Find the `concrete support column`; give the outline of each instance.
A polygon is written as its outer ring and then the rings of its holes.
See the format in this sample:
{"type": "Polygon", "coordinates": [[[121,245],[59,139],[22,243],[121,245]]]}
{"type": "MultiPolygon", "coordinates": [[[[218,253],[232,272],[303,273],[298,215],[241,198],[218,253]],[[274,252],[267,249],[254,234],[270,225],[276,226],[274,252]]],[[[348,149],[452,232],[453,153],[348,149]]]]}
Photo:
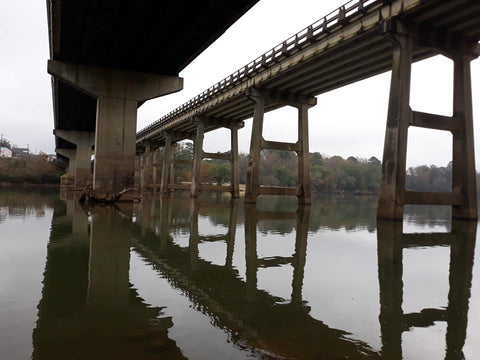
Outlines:
{"type": "Polygon", "coordinates": [[[75,174],[76,156],[76,151],[74,150],[71,151],[71,156],[69,157],[68,172],[74,174],[75,174]]]}
{"type": "Polygon", "coordinates": [[[171,168],[172,150],[172,139],[170,135],[166,134],[165,137],[165,143],[163,163],[162,169],[161,190],[161,191],[164,195],[168,193],[168,187],[170,176],[169,176],[171,168]]]}
{"type": "Polygon", "coordinates": [[[411,67],[413,47],[413,41],[410,37],[399,35],[394,35],[394,44],[390,93],[382,168],[382,176],[378,204],[377,217],[386,219],[399,220],[403,218],[403,210],[405,195],[406,160],[408,129],[408,124],[411,113],[409,104],[410,90],[411,67]]]}
{"type": "MultiPolygon", "coordinates": [[[[174,164],[172,160],[173,160],[173,155],[172,153],[172,157],[170,165],[169,176],[169,184],[175,184],[175,169],[174,164]]],[[[175,189],[170,189],[171,192],[175,191],[173,190],[175,189]]]]}
{"type": "Polygon", "coordinates": [[[75,169],[75,190],[82,190],[91,183],[92,174],[91,173],[91,164],[92,148],[89,143],[77,144],[76,164],[75,169]]]}
{"type": "Polygon", "coordinates": [[[238,127],[232,125],[231,130],[231,174],[232,198],[239,198],[239,175],[240,171],[239,167],[238,148],[238,127]]]}
{"type": "Polygon", "coordinates": [[[265,97],[255,94],[250,94],[249,96],[255,103],[250,146],[250,151],[248,159],[248,165],[245,196],[243,201],[246,203],[255,203],[258,194],[259,184],[259,174],[261,150],[262,150],[261,145],[263,126],[265,106],[265,97]]]}
{"type": "Polygon", "coordinates": [[[140,164],[139,163],[140,171],[140,190],[144,191],[145,181],[145,159],[144,154],[142,154],[139,156],[139,160],[140,164]]]}
{"type": "MultiPolygon", "coordinates": [[[[87,185],[91,183],[91,162],[92,150],[95,140],[95,135],[93,132],[81,131],[77,131],[56,129],[54,132],[55,135],[75,145],[76,145],[75,156],[75,166],[74,170],[75,176],[75,184],[74,186],[75,190],[83,190],[87,185]]],[[[69,172],[70,170],[70,163],[69,165],[69,172]]]]}
{"type": "Polygon", "coordinates": [[[75,170],[76,150],[72,149],[56,148],[56,153],[68,158],[68,166],[67,173],[63,174],[60,179],[60,187],[64,189],[73,189],[75,185],[75,170]]]}
{"type": "Polygon", "coordinates": [[[134,181],[134,175],[136,119],[138,102],[136,100],[122,99],[106,96],[99,96],[97,104],[96,143],[95,148],[94,183],[94,190],[102,192],[115,193],[125,189],[132,188],[134,181]]]}
{"type": "Polygon", "coordinates": [[[149,187],[152,183],[152,174],[153,170],[152,163],[152,155],[151,148],[149,144],[145,145],[145,150],[141,157],[142,161],[142,165],[141,185],[141,189],[144,191],[148,191],[149,187]]]}
{"type": "Polygon", "coordinates": [[[200,177],[201,166],[203,158],[203,145],[205,124],[203,120],[199,120],[197,127],[197,132],[194,143],[194,149],[193,170],[192,175],[190,195],[194,197],[198,196],[199,192],[199,188],[201,180],[200,177]]]}
{"type": "Polygon", "coordinates": [[[298,142],[301,149],[297,152],[298,160],[298,179],[299,189],[298,198],[299,204],[311,204],[311,195],[310,172],[309,140],[308,127],[308,110],[312,105],[300,104],[298,107],[298,142]]]}
{"type": "Polygon", "coordinates": [[[139,102],[147,100],[181,90],[183,86],[183,79],[175,76],[167,76],[126,71],[72,64],[49,60],[48,65],[48,72],[60,80],[65,82],[78,89],[89,94],[97,99],[97,111],[95,149],[95,163],[93,181],[94,191],[105,193],[117,193],[124,189],[132,188],[134,184],[134,175],[136,140],[136,125],[137,109],[139,102]]]}
{"type": "Polygon", "coordinates": [[[454,64],[454,118],[460,123],[462,130],[453,132],[453,160],[452,189],[453,193],[458,193],[462,195],[464,205],[452,207],[452,217],[460,219],[477,219],[477,204],[476,181],[475,158],[473,123],[471,76],[470,64],[471,58],[468,54],[458,53],[453,56],[454,64]]]}
{"type": "Polygon", "coordinates": [[[75,172],[76,149],[73,149],[55,148],[55,152],[69,159],[67,172],[70,173],[74,174],[75,172]]]}
{"type": "Polygon", "coordinates": [[[157,189],[158,182],[157,175],[158,154],[158,149],[152,151],[152,179],[153,191],[155,192],[157,189]]]}

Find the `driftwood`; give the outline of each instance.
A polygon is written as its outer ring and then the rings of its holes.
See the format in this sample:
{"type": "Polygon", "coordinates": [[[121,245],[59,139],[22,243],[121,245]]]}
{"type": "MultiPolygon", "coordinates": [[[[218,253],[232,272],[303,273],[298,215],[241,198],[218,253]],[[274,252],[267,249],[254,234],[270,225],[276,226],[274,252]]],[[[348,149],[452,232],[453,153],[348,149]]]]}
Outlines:
{"type": "Polygon", "coordinates": [[[122,191],[115,193],[108,193],[104,192],[98,193],[94,190],[92,185],[88,185],[83,191],[83,192],[78,201],[83,204],[96,203],[101,203],[108,204],[120,201],[122,196],[134,190],[133,188],[123,189],[122,191]]]}

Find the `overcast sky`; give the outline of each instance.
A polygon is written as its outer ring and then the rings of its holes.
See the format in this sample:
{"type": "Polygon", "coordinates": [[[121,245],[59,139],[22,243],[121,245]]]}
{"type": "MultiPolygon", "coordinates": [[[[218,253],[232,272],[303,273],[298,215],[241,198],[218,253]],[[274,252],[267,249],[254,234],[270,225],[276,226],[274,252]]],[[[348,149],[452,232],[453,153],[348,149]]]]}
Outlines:
{"type": "MultiPolygon", "coordinates": [[[[19,146],[29,145],[31,149],[54,153],[53,121],[50,77],[46,71],[48,44],[46,6],[44,1],[17,0],[13,1],[0,1],[0,47],[1,51],[0,64],[0,133],[19,146]]],[[[211,46],[198,57],[179,75],[185,78],[183,91],[147,102],[139,109],[137,129],[142,128],[209,87],[271,48],[343,4],[345,0],[261,0],[211,46]]],[[[367,158],[371,156],[382,157],[390,77],[389,72],[319,96],[318,105],[310,110],[310,151],[318,151],[326,155],[357,156],[367,158]]],[[[411,101],[411,107],[415,110],[446,115],[452,115],[452,88],[453,66],[450,60],[442,57],[436,57],[413,65],[411,101]]],[[[410,127],[407,166],[426,164],[446,165],[451,159],[451,133],[410,127]]],[[[287,107],[265,115],[264,136],[268,140],[287,141],[296,141],[297,133],[296,110],[287,107]]],[[[204,145],[207,152],[225,151],[229,149],[229,133],[225,130],[217,130],[206,135],[204,145]]],[[[474,111],[474,120],[480,119],[480,63],[477,59],[472,64],[474,111]]],[[[252,120],[247,120],[245,128],[239,132],[239,150],[248,153],[252,120]]],[[[480,163],[479,125],[475,122],[475,132],[477,169],[480,163]]]]}

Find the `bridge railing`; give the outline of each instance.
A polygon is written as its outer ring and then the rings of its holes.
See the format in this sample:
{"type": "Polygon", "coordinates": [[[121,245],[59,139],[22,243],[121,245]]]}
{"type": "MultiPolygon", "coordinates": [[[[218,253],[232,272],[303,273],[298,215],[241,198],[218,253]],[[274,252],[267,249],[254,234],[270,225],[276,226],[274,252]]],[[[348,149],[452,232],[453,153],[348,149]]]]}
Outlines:
{"type": "Polygon", "coordinates": [[[327,36],[333,29],[339,25],[343,26],[349,22],[353,17],[367,13],[371,8],[384,3],[386,0],[350,0],[345,4],[333,11],[314,23],[303,29],[233,73],[209,88],[141,130],[137,134],[137,139],[146,136],[151,132],[167,124],[174,118],[191,110],[197,106],[204,103],[218,95],[247,80],[266,69],[276,64],[280,61],[300,51],[311,44],[320,40],[327,36]]]}

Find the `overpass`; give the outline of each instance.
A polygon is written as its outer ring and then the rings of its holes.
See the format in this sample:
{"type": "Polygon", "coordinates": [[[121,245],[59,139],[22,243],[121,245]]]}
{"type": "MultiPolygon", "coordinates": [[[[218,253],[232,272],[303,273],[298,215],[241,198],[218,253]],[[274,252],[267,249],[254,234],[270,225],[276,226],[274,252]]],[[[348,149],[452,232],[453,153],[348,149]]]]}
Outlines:
{"type": "Polygon", "coordinates": [[[181,186],[172,183],[170,173],[172,169],[171,146],[177,141],[193,139],[195,143],[192,184],[189,188],[192,197],[202,190],[229,191],[238,196],[238,150],[237,131],[246,119],[253,118],[245,201],[254,203],[258,195],[297,195],[300,203],[307,204],[311,202],[310,194],[308,130],[308,109],[316,104],[316,96],[340,87],[392,70],[391,84],[383,160],[382,177],[377,214],[379,218],[402,219],[404,204],[430,204],[453,205],[453,218],[476,219],[477,215],[470,61],[480,56],[480,4],[474,0],[353,0],[273,48],[189,101],[137,133],[137,152],[142,153],[144,158],[151,158],[151,148],[165,147],[160,189],[164,193],[181,186]],[[452,191],[448,193],[414,192],[405,190],[405,176],[408,127],[413,126],[449,131],[453,134],[453,170],[452,191]],[[414,111],[409,106],[411,64],[441,53],[454,61],[454,95],[452,116],[442,116],[414,111]],[[260,153],[264,149],[288,150],[297,152],[299,184],[296,188],[286,188],[259,186],[260,153]],[[298,141],[294,143],[266,141],[262,135],[264,113],[288,105],[298,108],[298,141]],[[230,186],[213,188],[200,183],[200,165],[203,158],[218,158],[232,161],[232,180],[230,186]],[[232,154],[215,154],[202,152],[204,133],[221,127],[231,128],[232,154]]]}
{"type": "Polygon", "coordinates": [[[96,191],[110,193],[133,187],[135,148],[136,116],[137,108],[146,100],[181,90],[184,82],[177,74],[223,33],[232,24],[259,0],[242,0],[227,4],[219,0],[192,2],[184,0],[165,2],[149,0],[134,1],[60,0],[47,0],[47,7],[50,54],[48,72],[53,75],[52,84],[55,135],[57,152],[61,157],[69,157],[71,168],[75,170],[75,187],[83,189],[90,180],[90,159],[94,147],[95,157],[93,187],[96,191]]]}

